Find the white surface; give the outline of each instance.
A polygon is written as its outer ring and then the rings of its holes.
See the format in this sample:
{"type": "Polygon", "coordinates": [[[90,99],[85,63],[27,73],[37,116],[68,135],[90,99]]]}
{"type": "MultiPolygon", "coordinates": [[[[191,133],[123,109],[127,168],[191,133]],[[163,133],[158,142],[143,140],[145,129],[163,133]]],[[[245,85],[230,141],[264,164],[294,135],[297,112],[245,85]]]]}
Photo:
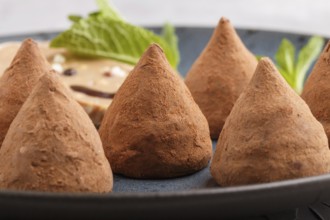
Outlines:
{"type": "MultiPolygon", "coordinates": [[[[164,21],[169,21],[177,25],[202,26],[215,26],[218,20],[221,16],[225,16],[229,18],[236,27],[260,28],[265,29],[324,35],[330,37],[330,0],[112,0],[113,3],[130,22],[141,25],[158,25],[164,23],[164,21]]],[[[7,35],[21,33],[61,30],[68,28],[70,24],[67,19],[67,15],[72,13],[85,15],[97,8],[94,0],[0,0],[0,35],[7,35]]]]}

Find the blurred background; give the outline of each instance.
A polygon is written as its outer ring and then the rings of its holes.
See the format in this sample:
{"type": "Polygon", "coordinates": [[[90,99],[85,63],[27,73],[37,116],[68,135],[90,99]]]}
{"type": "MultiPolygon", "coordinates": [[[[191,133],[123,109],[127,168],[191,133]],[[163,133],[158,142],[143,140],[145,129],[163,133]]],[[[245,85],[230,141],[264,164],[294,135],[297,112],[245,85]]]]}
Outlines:
{"type": "MultiPolygon", "coordinates": [[[[130,22],[136,24],[150,26],[163,24],[165,20],[180,26],[215,26],[218,20],[221,16],[225,16],[229,18],[236,27],[273,30],[319,35],[330,37],[330,0],[324,0],[247,0],[161,0],[112,0],[112,2],[125,17],[130,22]]],[[[67,19],[67,14],[78,14],[85,15],[97,8],[94,0],[0,0],[0,36],[5,36],[14,34],[63,30],[69,27],[70,23],[67,19]]]]}

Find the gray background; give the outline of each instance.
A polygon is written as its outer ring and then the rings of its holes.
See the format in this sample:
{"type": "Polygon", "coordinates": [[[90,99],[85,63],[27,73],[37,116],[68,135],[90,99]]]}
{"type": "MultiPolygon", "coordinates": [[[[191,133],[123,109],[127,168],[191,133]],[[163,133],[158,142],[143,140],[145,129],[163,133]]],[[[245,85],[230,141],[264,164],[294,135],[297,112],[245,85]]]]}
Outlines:
{"type": "MultiPolygon", "coordinates": [[[[326,0],[214,0],[112,0],[113,3],[131,23],[143,25],[157,25],[161,24],[165,21],[169,21],[177,25],[200,26],[215,26],[219,18],[224,15],[231,19],[236,27],[276,30],[330,36],[330,1],[326,0]]],[[[50,31],[51,30],[62,30],[70,26],[66,18],[69,13],[85,14],[96,9],[96,5],[94,0],[0,0],[0,36],[21,33],[50,31]]]]}

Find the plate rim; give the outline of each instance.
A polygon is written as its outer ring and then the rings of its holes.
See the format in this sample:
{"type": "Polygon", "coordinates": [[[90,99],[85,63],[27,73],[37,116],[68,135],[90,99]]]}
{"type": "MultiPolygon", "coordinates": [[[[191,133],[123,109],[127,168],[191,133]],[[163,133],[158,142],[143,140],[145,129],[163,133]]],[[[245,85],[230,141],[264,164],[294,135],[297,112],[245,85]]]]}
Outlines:
{"type": "MultiPolygon", "coordinates": [[[[30,36],[46,36],[51,35],[58,34],[65,31],[60,29],[56,30],[55,29],[53,30],[37,31],[17,33],[13,33],[2,35],[0,35],[0,41],[4,39],[11,38],[22,38],[30,36]]],[[[302,36],[307,37],[313,36],[316,34],[305,32],[307,33],[298,33],[281,30],[263,29],[259,28],[239,27],[234,26],[235,30],[238,31],[256,32],[275,33],[286,34],[298,36],[302,36]]],[[[176,29],[186,29],[215,30],[213,29],[217,26],[196,26],[174,25],[175,30],[176,29]]],[[[161,29],[162,27],[163,26],[155,25],[143,25],[142,27],[149,29],[161,29]]],[[[316,35],[327,39],[329,39],[329,37],[324,35],[316,35]]]]}
{"type": "MultiPolygon", "coordinates": [[[[87,192],[82,193],[62,192],[52,192],[30,191],[16,190],[0,189],[0,200],[12,199],[13,200],[38,200],[33,202],[39,203],[44,201],[49,202],[56,202],[65,200],[65,204],[72,203],[92,203],[96,201],[113,204],[115,202],[129,202],[136,203],[143,201],[146,203],[151,203],[156,200],[164,204],[168,204],[169,200],[176,199],[180,201],[188,201],[198,202],[199,198],[211,199],[210,203],[216,201],[223,201],[224,198],[233,198],[233,200],[240,200],[240,195],[248,195],[253,197],[262,201],[264,196],[268,196],[268,193],[279,191],[285,193],[289,192],[290,195],[296,193],[293,189],[300,189],[297,191],[313,192],[313,195],[309,195],[309,201],[304,200],[302,204],[309,205],[311,201],[320,202],[323,197],[330,200],[330,173],[321,175],[285,180],[266,183],[226,187],[217,186],[210,188],[171,191],[153,192],[113,192],[104,194],[87,192]]],[[[12,38],[23,38],[27,37],[46,38],[59,33],[61,31],[46,31],[26,33],[8,35],[4,36],[0,36],[0,41],[4,43],[4,40],[12,38]]],[[[308,34],[303,34],[270,30],[243,28],[235,28],[239,31],[246,31],[270,33],[277,33],[286,34],[294,36],[312,36],[308,34]]],[[[212,30],[215,27],[183,26],[175,26],[176,28],[189,29],[212,30]]],[[[147,26],[147,28],[161,28],[161,26],[147,26]]],[[[284,199],[285,195],[283,194],[280,197],[284,199]]],[[[329,38],[322,36],[326,39],[329,38]]]]}
{"type": "MultiPolygon", "coordinates": [[[[268,190],[276,188],[284,188],[329,181],[330,185],[330,173],[321,175],[277,181],[272,182],[237,186],[223,187],[217,185],[216,187],[190,190],[171,191],[151,192],[114,192],[102,194],[86,192],[82,193],[60,192],[25,191],[21,190],[16,190],[0,189],[0,195],[27,196],[35,195],[41,198],[49,196],[54,197],[63,197],[67,196],[81,198],[85,199],[102,196],[104,198],[108,198],[111,194],[111,197],[125,197],[136,196],[140,197],[141,195],[152,198],[153,196],[161,197],[186,196],[193,195],[201,196],[199,195],[222,194],[226,193],[251,192],[261,190],[268,190]]],[[[38,31],[26,33],[21,33],[5,35],[0,35],[0,42],[9,38],[41,37],[49,38],[50,35],[56,35],[64,30],[48,30],[46,31],[38,31]]],[[[253,32],[276,33],[287,34],[297,36],[311,36],[311,34],[290,32],[278,30],[273,30],[254,28],[235,27],[235,30],[240,31],[253,32]]],[[[195,26],[175,25],[175,29],[188,29],[213,30],[216,26],[195,26]]],[[[163,27],[159,25],[144,25],[144,27],[151,29],[160,29],[163,27]]],[[[5,41],[0,43],[0,44],[10,42],[14,41],[5,41]]],[[[322,36],[326,39],[328,37],[322,36]]],[[[203,169],[208,169],[207,167],[203,169]]]]}
{"type": "Polygon", "coordinates": [[[194,196],[198,197],[201,196],[205,196],[225,194],[251,193],[261,191],[265,191],[277,189],[285,189],[294,188],[302,186],[309,187],[307,186],[319,183],[325,184],[324,183],[329,182],[329,187],[324,187],[330,189],[330,173],[327,174],[286,180],[255,184],[235,186],[226,187],[222,187],[218,185],[214,187],[210,188],[197,189],[174,191],[145,192],[114,192],[104,193],[82,192],[46,192],[40,191],[22,190],[0,189],[0,196],[13,196],[17,197],[34,196],[40,198],[48,197],[61,198],[67,197],[73,199],[90,199],[101,198],[105,199],[112,198],[143,198],[152,198],[185,197],[194,196]]]}

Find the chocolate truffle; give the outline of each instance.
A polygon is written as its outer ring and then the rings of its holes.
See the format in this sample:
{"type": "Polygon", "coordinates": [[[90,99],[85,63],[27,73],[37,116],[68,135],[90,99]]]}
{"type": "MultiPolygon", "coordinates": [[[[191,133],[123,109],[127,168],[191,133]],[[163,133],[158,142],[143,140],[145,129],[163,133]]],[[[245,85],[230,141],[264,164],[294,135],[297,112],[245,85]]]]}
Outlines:
{"type": "Polygon", "coordinates": [[[9,189],[60,192],[108,192],[112,190],[113,181],[111,168],[105,156],[101,141],[96,129],[87,114],[80,105],[76,102],[68,89],[62,85],[56,73],[51,72],[44,75],[37,84],[13,121],[4,140],[0,153],[0,188],[9,189]]]}
{"type": "Polygon", "coordinates": [[[43,56],[36,43],[30,39],[26,39],[22,44],[16,55],[13,60],[9,68],[7,68],[0,80],[0,146],[1,146],[9,127],[13,120],[16,116],[21,107],[42,75],[48,72],[51,68],[44,56],[43,56]]]}
{"type": "Polygon", "coordinates": [[[261,183],[319,175],[328,173],[330,169],[330,152],[328,146],[328,142],[322,125],[315,119],[306,103],[300,97],[295,91],[291,89],[284,79],[276,69],[271,60],[267,58],[263,58],[259,63],[255,73],[250,83],[238,99],[226,121],[223,130],[220,135],[214,157],[211,163],[211,173],[217,183],[223,186],[228,186],[261,183]]]}
{"type": "Polygon", "coordinates": [[[329,85],[330,79],[330,40],[324,50],[320,56],[311,73],[307,80],[305,85],[301,96],[306,102],[309,106],[313,114],[322,124],[324,128],[329,141],[330,139],[330,83],[329,85]]]}
{"type": "Polygon", "coordinates": [[[226,119],[230,112],[235,102],[248,83],[254,72],[257,64],[256,58],[244,45],[235,31],[229,20],[222,17],[210,40],[201,54],[194,63],[188,72],[185,82],[191,92],[194,99],[199,106],[206,117],[209,125],[211,137],[214,139],[218,138],[226,119]]]}
{"type": "Polygon", "coordinates": [[[211,157],[212,149],[208,125],[206,119],[193,99],[188,89],[180,77],[170,66],[161,48],[157,44],[152,44],[143,55],[137,65],[128,76],[116,94],[112,103],[108,109],[102,122],[99,131],[106,155],[112,166],[114,173],[122,174],[126,176],[138,178],[165,178],[181,176],[195,172],[207,166],[211,157]]]}

